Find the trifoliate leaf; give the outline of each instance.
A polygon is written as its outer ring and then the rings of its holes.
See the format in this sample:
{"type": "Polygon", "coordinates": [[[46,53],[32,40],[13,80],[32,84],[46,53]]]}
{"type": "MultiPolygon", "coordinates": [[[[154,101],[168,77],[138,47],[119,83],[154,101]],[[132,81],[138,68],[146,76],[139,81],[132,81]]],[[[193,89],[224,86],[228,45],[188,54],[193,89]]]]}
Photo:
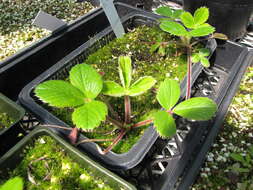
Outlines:
{"type": "Polygon", "coordinates": [[[131,58],[128,56],[120,56],[118,61],[119,63],[119,73],[121,82],[124,88],[128,89],[130,86],[131,81],[132,77],[132,71],[131,58]]]}
{"type": "Polygon", "coordinates": [[[209,49],[205,48],[201,48],[200,50],[199,48],[199,53],[201,57],[206,57],[210,55],[210,53],[209,49]]]}
{"type": "Polygon", "coordinates": [[[170,7],[164,6],[158,8],[155,10],[155,14],[156,13],[160,15],[168,17],[172,17],[173,11],[170,7]]]}
{"type": "Polygon", "coordinates": [[[208,59],[204,57],[201,57],[200,61],[203,66],[206,67],[210,67],[210,63],[208,59]]]}
{"type": "Polygon", "coordinates": [[[104,121],[108,112],[107,107],[103,102],[92,100],[94,101],[89,102],[78,108],[73,111],[72,118],[73,122],[76,126],[77,127],[86,130],[94,129],[94,128],[99,126],[102,120],[103,121],[104,121]]]}
{"type": "Polygon", "coordinates": [[[101,77],[93,67],[89,65],[85,64],[78,64],[71,69],[70,74],[70,80],[71,84],[81,90],[84,94],[86,98],[90,98],[93,99],[97,97],[97,96],[101,91],[103,86],[103,82],[101,77]]]}
{"type": "Polygon", "coordinates": [[[83,93],[80,90],[69,83],[64,81],[58,80],[51,80],[40,84],[36,87],[35,92],[36,96],[40,98],[43,102],[48,103],[52,106],[61,107],[73,107],[82,105],[84,102],[85,97],[83,93]]]}
{"type": "Polygon", "coordinates": [[[166,138],[164,137],[169,138],[176,134],[176,126],[175,122],[173,118],[170,114],[165,111],[158,111],[158,112],[154,114],[154,125],[157,131],[160,136],[166,138]]]}
{"type": "Polygon", "coordinates": [[[184,36],[188,34],[188,33],[184,27],[180,24],[176,22],[168,21],[163,21],[162,23],[161,21],[160,27],[163,31],[167,32],[173,35],[180,36],[184,36]]]}
{"type": "Polygon", "coordinates": [[[228,40],[228,38],[225,34],[219,33],[214,33],[212,36],[212,38],[214,38],[222,40],[228,40]]]}
{"type": "Polygon", "coordinates": [[[171,109],[178,101],[180,97],[180,87],[178,83],[174,80],[168,79],[168,78],[164,80],[165,81],[161,83],[158,89],[158,92],[156,97],[161,106],[167,110],[171,109]]]}
{"type": "Polygon", "coordinates": [[[208,120],[212,118],[217,110],[217,106],[214,101],[208,98],[204,97],[195,97],[190,99],[189,99],[182,102],[176,106],[173,110],[174,113],[188,119],[195,120],[208,120]]]}
{"type": "Polygon", "coordinates": [[[121,86],[115,82],[111,81],[105,81],[103,87],[102,93],[106,95],[117,97],[121,97],[121,96],[125,95],[125,89],[121,86]]]}
{"type": "Polygon", "coordinates": [[[136,96],[142,94],[151,88],[156,82],[156,81],[153,77],[149,76],[144,76],[146,77],[143,77],[139,79],[135,82],[133,83],[129,89],[128,94],[130,96],[136,96]]]}
{"type": "Polygon", "coordinates": [[[193,15],[192,17],[191,13],[187,12],[183,12],[185,13],[182,13],[180,17],[182,22],[186,27],[191,29],[194,28],[194,24],[195,26],[193,15]]]}
{"type": "Polygon", "coordinates": [[[211,26],[201,26],[203,27],[199,27],[195,29],[194,29],[188,33],[190,34],[188,35],[191,35],[193,37],[199,37],[206,36],[214,32],[215,30],[215,28],[211,26]]]}
{"type": "Polygon", "coordinates": [[[198,25],[204,24],[208,19],[209,17],[209,9],[205,7],[201,7],[197,9],[194,14],[194,19],[196,27],[198,25]]]}
{"type": "Polygon", "coordinates": [[[194,63],[198,63],[200,61],[200,57],[198,53],[194,53],[191,57],[191,61],[194,63]]]}
{"type": "Polygon", "coordinates": [[[0,190],[23,190],[23,182],[22,178],[18,177],[13,177],[15,178],[10,179],[6,182],[0,187],[0,190]]]}

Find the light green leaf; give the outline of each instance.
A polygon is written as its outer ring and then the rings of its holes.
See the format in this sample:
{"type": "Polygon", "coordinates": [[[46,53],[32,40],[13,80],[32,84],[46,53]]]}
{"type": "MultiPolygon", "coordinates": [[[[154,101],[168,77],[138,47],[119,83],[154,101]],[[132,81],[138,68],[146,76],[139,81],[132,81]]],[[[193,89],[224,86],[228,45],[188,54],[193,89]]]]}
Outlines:
{"type": "Polygon", "coordinates": [[[164,47],[160,46],[158,50],[158,54],[162,56],[165,56],[166,52],[164,47]]]}
{"type": "Polygon", "coordinates": [[[23,190],[23,182],[22,178],[18,177],[13,177],[15,178],[10,179],[6,182],[0,187],[0,190],[23,190]]]}
{"type": "Polygon", "coordinates": [[[156,81],[153,77],[149,76],[145,76],[139,79],[134,83],[133,83],[129,89],[128,94],[130,96],[136,96],[142,94],[151,88],[156,82],[156,81]]]}
{"type": "Polygon", "coordinates": [[[208,59],[204,57],[201,57],[200,61],[203,66],[206,67],[210,67],[210,63],[208,59]]]}
{"type": "Polygon", "coordinates": [[[160,15],[168,17],[172,17],[173,11],[170,7],[164,6],[158,8],[155,10],[155,14],[156,13],[160,15]]]}
{"type": "Polygon", "coordinates": [[[168,79],[168,78],[164,80],[165,81],[161,83],[158,89],[158,92],[156,97],[161,106],[167,110],[171,109],[178,101],[180,97],[180,87],[178,83],[174,80],[168,79]]]}
{"type": "Polygon", "coordinates": [[[115,97],[120,97],[124,95],[125,95],[125,89],[121,86],[115,82],[111,81],[105,81],[104,83],[102,92],[103,94],[115,97]]]}
{"type": "Polygon", "coordinates": [[[209,49],[205,48],[201,48],[200,50],[199,48],[199,54],[204,57],[206,57],[210,55],[210,53],[209,49]]]}
{"type": "Polygon", "coordinates": [[[152,45],[150,49],[151,54],[152,53],[156,51],[160,46],[160,43],[156,43],[152,45]]]}
{"type": "Polygon", "coordinates": [[[209,9],[205,7],[201,7],[197,9],[194,14],[194,19],[196,27],[198,25],[204,24],[208,19],[209,17],[209,9]]]}
{"type": "Polygon", "coordinates": [[[90,130],[100,125],[101,121],[104,121],[108,112],[107,107],[103,102],[92,100],[94,101],[89,102],[78,108],[73,111],[72,118],[73,122],[76,126],[77,127],[86,130],[90,130]]]}
{"type": "Polygon", "coordinates": [[[172,17],[175,18],[180,18],[181,14],[185,12],[184,11],[180,9],[178,10],[174,10],[173,13],[172,17]]]}
{"type": "Polygon", "coordinates": [[[212,118],[217,110],[217,106],[214,101],[208,98],[204,97],[195,97],[184,101],[177,105],[173,110],[174,113],[179,115],[185,118],[193,120],[208,120],[212,118]]]}
{"type": "Polygon", "coordinates": [[[131,58],[128,56],[120,56],[118,62],[119,60],[119,69],[120,79],[122,84],[124,88],[128,89],[130,86],[131,81],[132,77],[132,71],[131,58]]]}
{"type": "Polygon", "coordinates": [[[232,153],[231,152],[230,157],[236,161],[238,161],[242,163],[245,162],[244,157],[238,153],[232,153]]]}
{"type": "Polygon", "coordinates": [[[164,137],[169,138],[176,134],[176,126],[175,122],[173,118],[170,114],[165,111],[158,111],[158,112],[154,114],[154,125],[158,133],[161,137],[164,137]]]}
{"type": "Polygon", "coordinates": [[[83,104],[84,104],[85,97],[83,93],[80,90],[69,83],[64,81],[58,80],[51,80],[40,84],[36,87],[35,91],[35,95],[40,98],[43,102],[48,103],[52,106],[61,107],[72,107],[79,106],[83,104]]]}
{"type": "Polygon", "coordinates": [[[180,17],[182,22],[187,28],[192,28],[190,29],[194,28],[194,19],[192,15],[190,14],[192,13],[187,12],[183,12],[185,13],[182,13],[180,17]]]}
{"type": "Polygon", "coordinates": [[[180,36],[184,36],[188,34],[188,33],[184,27],[180,24],[176,22],[168,21],[163,21],[162,23],[161,21],[160,27],[163,31],[167,32],[173,35],[180,36]]]}
{"type": "Polygon", "coordinates": [[[81,90],[84,94],[86,98],[90,98],[93,99],[97,97],[97,96],[101,91],[103,86],[103,82],[101,77],[93,67],[89,65],[85,64],[78,64],[71,69],[70,74],[70,80],[71,84],[81,90]]]}
{"type": "Polygon", "coordinates": [[[198,53],[194,53],[191,57],[191,61],[194,63],[198,63],[200,61],[200,57],[198,53]]]}
{"type": "Polygon", "coordinates": [[[195,29],[193,29],[193,30],[189,32],[189,36],[190,35],[194,37],[199,37],[206,36],[214,32],[215,31],[214,27],[210,26],[202,26],[204,27],[199,27],[195,29]]]}

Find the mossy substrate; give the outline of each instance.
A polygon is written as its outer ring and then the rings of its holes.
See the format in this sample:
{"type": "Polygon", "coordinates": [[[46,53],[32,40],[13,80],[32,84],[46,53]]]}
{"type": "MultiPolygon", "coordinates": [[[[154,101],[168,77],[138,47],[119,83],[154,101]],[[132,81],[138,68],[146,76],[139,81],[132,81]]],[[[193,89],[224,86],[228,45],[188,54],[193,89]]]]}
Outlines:
{"type": "MultiPolygon", "coordinates": [[[[24,158],[13,171],[9,171],[8,177],[13,178],[11,177],[19,176],[23,178],[24,182],[24,190],[62,190],[64,189],[69,190],[113,190],[110,186],[103,181],[103,176],[99,179],[94,177],[91,172],[91,171],[81,166],[68,156],[66,152],[55,140],[48,136],[42,136],[35,140],[33,145],[29,145],[23,150],[24,158]],[[30,180],[28,178],[28,168],[29,164],[33,167],[30,173],[30,180]],[[37,184],[34,184],[30,181],[34,181],[37,184]],[[43,178],[48,175],[47,179],[43,178]],[[39,161],[35,161],[39,159],[39,161]]],[[[0,184],[3,184],[7,179],[2,179],[0,174],[0,184]]]]}
{"type": "MultiPolygon", "coordinates": [[[[111,80],[120,83],[118,71],[118,57],[122,55],[127,55],[131,56],[133,69],[133,77],[132,81],[135,81],[139,78],[145,76],[153,76],[157,81],[155,88],[167,77],[180,81],[184,78],[187,70],[185,49],[176,45],[178,39],[162,31],[157,27],[140,26],[130,31],[124,37],[113,40],[106,45],[102,47],[97,51],[88,56],[84,63],[92,65],[99,72],[104,74],[103,77],[104,80],[111,80]],[[151,46],[160,39],[165,42],[169,42],[166,48],[166,56],[162,56],[155,52],[151,52],[151,46]]],[[[132,123],[135,123],[144,119],[150,118],[150,114],[152,111],[160,109],[160,107],[156,100],[154,90],[150,90],[142,95],[135,97],[131,97],[132,115],[132,123]]],[[[113,148],[113,152],[118,153],[124,153],[130,150],[131,148],[138,140],[142,135],[147,127],[148,126],[137,129],[134,129],[128,132],[120,142],[113,148]]],[[[105,122],[95,129],[96,132],[85,132],[84,135],[90,138],[106,139],[105,138],[111,139],[114,138],[119,134],[117,130],[112,133],[103,135],[109,131],[111,131],[116,128],[109,123],[105,122]]],[[[99,95],[98,99],[105,100],[110,103],[114,110],[117,111],[123,121],[124,115],[124,98],[118,98],[99,95]]],[[[71,126],[74,126],[71,120],[72,109],[66,108],[64,109],[52,108],[52,112],[59,118],[71,126]]],[[[111,144],[111,142],[103,142],[97,144],[104,148],[111,144]]]]}
{"type": "Polygon", "coordinates": [[[4,128],[8,128],[9,127],[15,122],[13,118],[11,117],[6,113],[0,113],[0,130],[4,128]]]}

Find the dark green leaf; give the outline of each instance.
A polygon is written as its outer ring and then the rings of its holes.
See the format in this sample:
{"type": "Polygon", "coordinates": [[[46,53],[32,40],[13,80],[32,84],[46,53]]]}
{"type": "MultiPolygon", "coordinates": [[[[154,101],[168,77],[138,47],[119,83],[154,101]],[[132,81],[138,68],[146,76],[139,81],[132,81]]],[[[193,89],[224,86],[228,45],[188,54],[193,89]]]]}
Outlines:
{"type": "Polygon", "coordinates": [[[103,87],[102,93],[106,95],[117,97],[121,97],[121,96],[125,95],[125,89],[121,86],[115,82],[111,81],[105,81],[103,87]]]}
{"type": "Polygon", "coordinates": [[[241,155],[237,153],[232,153],[231,152],[230,157],[236,161],[238,161],[242,163],[245,161],[242,155],[241,155]]]}
{"type": "Polygon", "coordinates": [[[180,97],[180,87],[178,83],[174,80],[169,79],[167,78],[160,84],[157,95],[156,97],[161,106],[167,110],[171,109],[178,101],[180,97]]]}
{"type": "Polygon", "coordinates": [[[79,106],[83,104],[84,104],[85,97],[83,93],[80,90],[69,83],[64,81],[58,80],[51,80],[40,84],[36,87],[35,92],[36,96],[40,98],[43,102],[49,103],[51,106],[62,107],[72,107],[79,106]]]}
{"type": "Polygon", "coordinates": [[[199,8],[195,11],[194,16],[195,25],[199,25],[203,24],[208,20],[209,16],[209,12],[208,8],[204,7],[200,7],[202,8],[199,8]]]}
{"type": "Polygon", "coordinates": [[[81,90],[84,94],[86,98],[90,98],[93,99],[97,97],[97,96],[101,91],[103,86],[103,82],[101,77],[93,67],[89,65],[85,64],[78,64],[71,69],[70,74],[70,80],[71,84],[81,90]]]}
{"type": "Polygon", "coordinates": [[[173,110],[174,113],[179,115],[185,118],[193,120],[209,120],[214,115],[217,110],[217,106],[214,101],[208,98],[204,97],[196,97],[189,99],[182,102],[176,106],[173,110]]]}
{"type": "Polygon", "coordinates": [[[154,114],[154,126],[155,126],[158,133],[161,137],[164,137],[169,138],[176,134],[176,126],[175,122],[173,118],[170,114],[165,111],[158,111],[158,112],[154,114]]]}
{"type": "Polygon", "coordinates": [[[182,13],[180,17],[182,22],[186,27],[191,29],[194,28],[194,19],[192,15],[190,14],[192,13],[187,12],[183,12],[185,13],[182,13]]]}
{"type": "Polygon", "coordinates": [[[206,57],[210,55],[210,53],[209,49],[205,48],[201,48],[199,51],[199,53],[203,58],[203,56],[206,57]]]}
{"type": "Polygon", "coordinates": [[[156,82],[156,81],[153,77],[149,76],[144,76],[146,77],[143,77],[139,79],[134,83],[133,83],[129,89],[128,95],[131,96],[136,96],[142,94],[151,88],[156,82]]]}
{"type": "Polygon", "coordinates": [[[167,32],[173,35],[180,36],[184,36],[188,34],[188,33],[184,27],[180,24],[176,22],[168,21],[163,21],[162,23],[161,21],[160,27],[163,31],[167,32]]]}
{"type": "Polygon", "coordinates": [[[228,40],[228,38],[225,34],[219,33],[214,33],[212,36],[212,38],[214,38],[222,40],[228,40]]]}
{"type": "Polygon", "coordinates": [[[194,29],[188,33],[190,34],[190,35],[194,37],[199,37],[206,36],[213,33],[215,31],[214,27],[210,26],[202,26],[204,27],[200,27],[196,29],[194,29]]]}
{"type": "Polygon", "coordinates": [[[101,121],[104,121],[108,112],[107,107],[103,102],[97,101],[92,101],[74,110],[72,117],[73,122],[76,126],[77,127],[86,130],[90,130],[100,125],[101,121]]]}
{"type": "Polygon", "coordinates": [[[131,58],[128,56],[120,56],[119,59],[119,69],[120,79],[122,84],[124,88],[128,89],[130,86],[131,81],[132,77],[132,71],[131,58]]]}
{"type": "Polygon", "coordinates": [[[198,53],[194,53],[191,57],[191,61],[194,63],[198,63],[200,61],[200,57],[198,53]]]}
{"type": "Polygon", "coordinates": [[[23,182],[22,178],[18,177],[13,177],[15,178],[10,179],[6,182],[0,187],[0,190],[23,190],[23,182]]]}
{"type": "Polygon", "coordinates": [[[168,17],[172,17],[173,10],[169,7],[165,6],[163,6],[158,8],[154,11],[157,13],[157,14],[168,17]]]}
{"type": "Polygon", "coordinates": [[[156,51],[157,51],[158,47],[159,49],[160,43],[156,43],[152,45],[150,49],[151,54],[152,53],[156,51]]]}
{"type": "Polygon", "coordinates": [[[201,64],[205,67],[210,67],[210,63],[208,59],[204,57],[203,56],[200,60],[201,64]]]}

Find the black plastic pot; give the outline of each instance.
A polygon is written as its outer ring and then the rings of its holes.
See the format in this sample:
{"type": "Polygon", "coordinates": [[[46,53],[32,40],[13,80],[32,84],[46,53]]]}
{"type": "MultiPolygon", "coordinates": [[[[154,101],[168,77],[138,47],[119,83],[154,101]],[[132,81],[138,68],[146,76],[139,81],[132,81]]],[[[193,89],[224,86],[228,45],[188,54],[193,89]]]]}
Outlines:
{"type": "Polygon", "coordinates": [[[49,136],[52,138],[62,147],[69,157],[93,174],[93,176],[99,179],[103,179],[106,183],[115,189],[136,190],[136,188],[115,174],[104,168],[100,165],[92,160],[84,154],[80,152],[50,130],[45,128],[38,128],[32,132],[24,138],[14,147],[5,154],[0,160],[0,176],[6,176],[8,172],[16,167],[22,160],[24,156],[24,151],[25,147],[33,145],[34,141],[40,137],[45,136],[49,136]]]}
{"type": "MultiPolygon", "coordinates": [[[[19,98],[20,103],[37,116],[42,123],[64,126],[68,126],[68,125],[50,113],[44,108],[42,108],[41,103],[34,95],[33,91],[38,84],[46,80],[55,79],[63,79],[68,76],[68,72],[72,66],[83,62],[89,54],[93,53],[103,45],[115,38],[111,28],[109,27],[99,33],[86,43],[85,43],[60,61],[44,73],[38,77],[25,87],[21,92],[19,98]]],[[[111,152],[105,155],[102,155],[98,152],[96,143],[86,143],[79,146],[80,150],[84,151],[91,155],[96,159],[100,161],[113,170],[122,169],[126,170],[135,166],[140,162],[156,140],[158,136],[154,128],[151,125],[145,132],[138,142],[127,152],[122,154],[118,154],[111,152]]],[[[151,26],[157,24],[156,19],[160,16],[140,10],[138,10],[138,14],[133,12],[122,17],[122,22],[125,28],[133,28],[143,24],[151,26]]],[[[192,81],[194,82],[203,68],[200,64],[195,64],[193,68],[193,77],[192,81]]],[[[207,47],[210,47],[212,53],[216,47],[216,42],[212,40],[207,43],[207,47]]],[[[186,78],[181,83],[183,97],[185,94],[186,78]]],[[[121,6],[130,9],[131,7],[121,4],[121,6]]],[[[81,139],[86,137],[81,135],[81,139]]],[[[67,132],[62,132],[66,135],[67,132]]],[[[131,9],[135,10],[137,9],[133,8],[131,9]]],[[[56,130],[59,131],[63,130],[56,130]]]]}
{"type": "Polygon", "coordinates": [[[208,23],[214,26],[215,27],[217,32],[223,33],[227,35],[231,40],[234,40],[243,36],[246,32],[246,30],[249,20],[250,17],[253,12],[253,1],[251,0],[184,0],[184,9],[191,12],[192,14],[198,8],[202,6],[204,6],[208,7],[210,11],[210,15],[208,23]]]}

